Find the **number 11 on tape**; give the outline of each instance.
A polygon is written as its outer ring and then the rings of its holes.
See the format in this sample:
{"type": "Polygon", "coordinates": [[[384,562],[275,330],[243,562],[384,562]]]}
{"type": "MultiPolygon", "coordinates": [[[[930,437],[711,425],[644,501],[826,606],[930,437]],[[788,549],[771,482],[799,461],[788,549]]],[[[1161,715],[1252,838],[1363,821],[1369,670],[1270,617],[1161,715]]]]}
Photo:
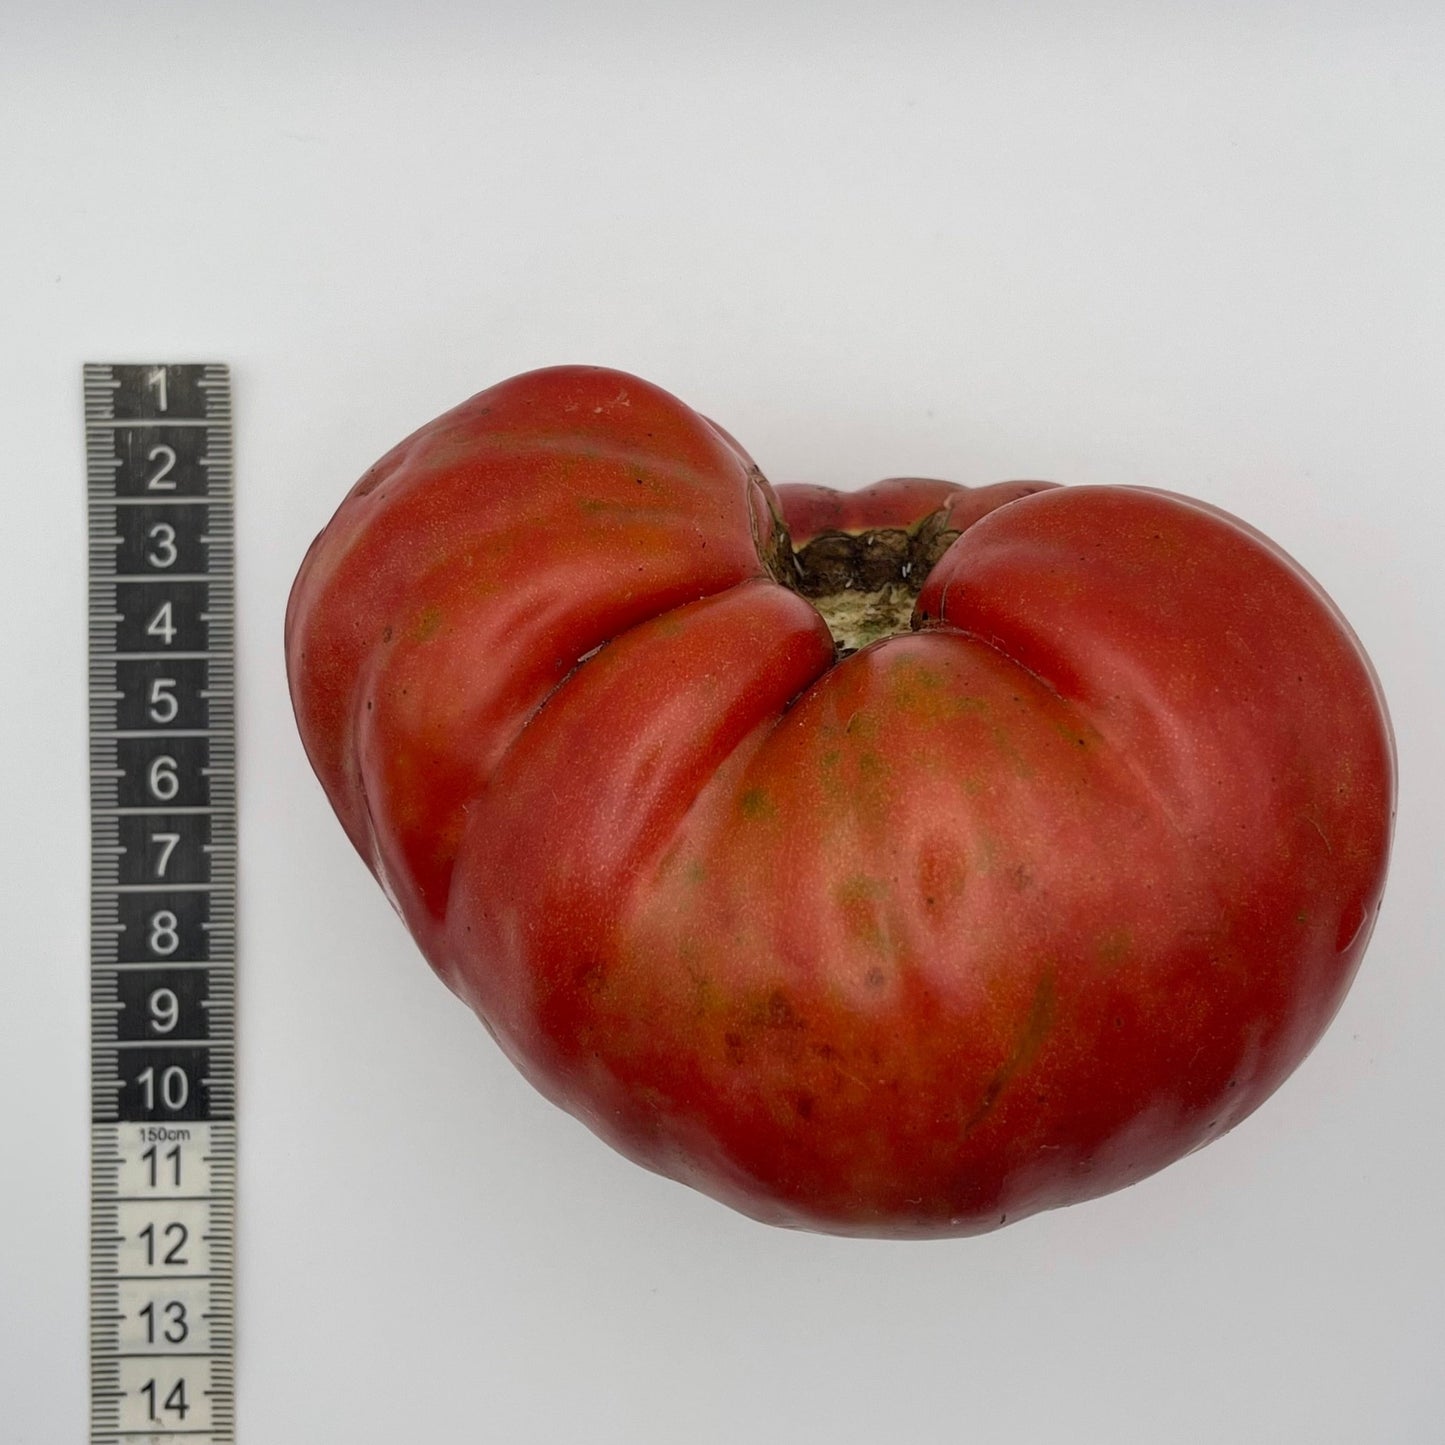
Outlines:
{"type": "Polygon", "coordinates": [[[84,369],[89,545],[89,728],[91,805],[91,1444],[234,1442],[235,1032],[236,852],[233,495],[229,375],[224,366],[191,364],[87,364],[84,369]]]}

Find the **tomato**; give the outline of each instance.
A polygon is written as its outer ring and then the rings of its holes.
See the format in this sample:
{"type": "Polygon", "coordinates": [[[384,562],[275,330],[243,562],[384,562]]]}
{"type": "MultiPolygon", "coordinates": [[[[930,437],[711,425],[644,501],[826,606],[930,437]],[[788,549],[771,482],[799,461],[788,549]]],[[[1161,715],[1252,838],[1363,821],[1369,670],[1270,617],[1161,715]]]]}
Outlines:
{"type": "Polygon", "coordinates": [[[1361,646],[1324,592],[1273,542],[1209,504],[1146,488],[889,480],[856,494],[768,483],[729,435],[657,387],[613,371],[565,366],[504,381],[417,431],[362,477],[304,559],[287,611],[288,670],[301,737],[340,821],[444,981],[473,1008],[534,1085],[629,1157],[765,1221],[848,1235],[965,1235],[1127,1185],[1221,1135],[1255,1109],[1303,1059],[1342,1004],[1380,907],[1393,816],[1394,750],[1380,689],[1361,646]]]}

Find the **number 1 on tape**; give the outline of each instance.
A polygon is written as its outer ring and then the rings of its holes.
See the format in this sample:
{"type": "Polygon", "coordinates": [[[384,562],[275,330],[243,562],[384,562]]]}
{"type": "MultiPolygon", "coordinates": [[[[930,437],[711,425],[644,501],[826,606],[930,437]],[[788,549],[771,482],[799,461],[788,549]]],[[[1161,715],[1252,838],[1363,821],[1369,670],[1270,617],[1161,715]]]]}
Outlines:
{"type": "Polygon", "coordinates": [[[88,496],[91,837],[91,1440],[94,1445],[234,1441],[235,1015],[236,854],[233,507],[229,375],[224,365],[88,364],[84,370],[88,496]]]}

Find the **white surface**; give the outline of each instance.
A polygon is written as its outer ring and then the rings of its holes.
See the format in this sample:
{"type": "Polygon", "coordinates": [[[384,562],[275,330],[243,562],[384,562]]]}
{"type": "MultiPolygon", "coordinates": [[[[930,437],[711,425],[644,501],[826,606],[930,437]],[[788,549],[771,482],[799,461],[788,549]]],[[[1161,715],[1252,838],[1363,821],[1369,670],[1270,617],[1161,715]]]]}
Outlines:
{"type": "Polygon", "coordinates": [[[245,1445],[469,1440],[548,1445],[1011,1441],[1047,1445],[1445,1441],[1445,979],[1442,933],[1445,396],[1445,10],[1422,4],[770,4],[32,5],[0,4],[0,372],[6,541],[0,1017],[5,1176],[0,1196],[0,1438],[17,1445],[82,1439],[85,1404],[86,839],[81,361],[219,358],[235,368],[240,562],[242,1055],[239,1419],[245,1445]],[[1375,659],[1392,705],[1403,769],[1395,862],[1382,920],[1357,986],[1327,1039],[1271,1105],[1224,1141],[1125,1193],[970,1241],[924,1245],[843,1242],[770,1231],[623,1162],[532,1094],[423,965],[331,818],[293,732],[282,674],[281,613],[300,554],[357,474],[414,425],[497,378],[563,359],[616,364],[660,382],[727,425],[773,477],[855,485],[891,473],[1160,483],[1242,512],[1298,556],[1341,602],[1375,659]]]}

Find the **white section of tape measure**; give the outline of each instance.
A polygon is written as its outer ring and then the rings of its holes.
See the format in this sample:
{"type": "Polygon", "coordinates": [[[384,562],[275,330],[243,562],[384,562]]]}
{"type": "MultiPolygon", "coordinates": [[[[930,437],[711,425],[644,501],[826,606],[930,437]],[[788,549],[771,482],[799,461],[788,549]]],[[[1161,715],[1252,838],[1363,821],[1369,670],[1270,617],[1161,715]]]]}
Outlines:
{"type": "Polygon", "coordinates": [[[92,1126],[93,1231],[91,1269],[92,1441],[229,1441],[233,1439],[234,1271],[236,1137],[234,1123],[189,1122],[175,1125],[122,1123],[92,1126]]]}

